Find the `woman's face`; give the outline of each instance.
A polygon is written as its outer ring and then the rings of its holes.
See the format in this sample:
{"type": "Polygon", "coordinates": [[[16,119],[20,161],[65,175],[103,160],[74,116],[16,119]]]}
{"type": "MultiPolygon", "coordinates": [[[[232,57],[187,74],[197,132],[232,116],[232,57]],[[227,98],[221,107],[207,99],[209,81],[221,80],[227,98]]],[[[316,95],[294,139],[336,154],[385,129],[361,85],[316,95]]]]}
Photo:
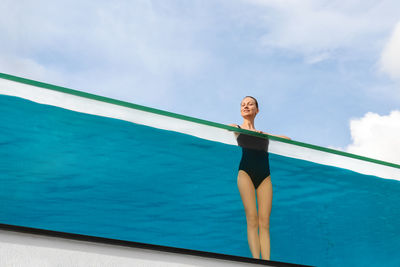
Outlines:
{"type": "Polygon", "coordinates": [[[247,97],[243,99],[241,103],[241,116],[244,118],[254,118],[258,112],[258,108],[257,108],[255,100],[251,98],[247,97]]]}

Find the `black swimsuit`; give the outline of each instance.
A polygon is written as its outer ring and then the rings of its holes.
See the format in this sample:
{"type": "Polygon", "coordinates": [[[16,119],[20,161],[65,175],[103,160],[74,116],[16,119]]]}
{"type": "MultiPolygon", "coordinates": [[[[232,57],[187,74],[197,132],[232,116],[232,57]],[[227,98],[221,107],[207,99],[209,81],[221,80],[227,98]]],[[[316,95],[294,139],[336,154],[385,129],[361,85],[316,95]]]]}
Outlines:
{"type": "MultiPolygon", "coordinates": [[[[242,147],[242,157],[240,162],[239,169],[245,171],[250,177],[254,185],[255,189],[257,189],[264,179],[270,175],[269,160],[268,148],[269,140],[259,137],[249,135],[245,134],[240,134],[237,138],[238,145],[242,147]]],[[[238,125],[239,129],[241,127],[238,125]]]]}

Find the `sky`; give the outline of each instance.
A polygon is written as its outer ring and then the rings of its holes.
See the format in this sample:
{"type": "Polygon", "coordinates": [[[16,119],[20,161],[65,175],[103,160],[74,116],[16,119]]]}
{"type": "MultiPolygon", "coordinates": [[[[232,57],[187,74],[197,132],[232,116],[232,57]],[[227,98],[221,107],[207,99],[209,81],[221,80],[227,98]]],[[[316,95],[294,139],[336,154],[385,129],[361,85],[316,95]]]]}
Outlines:
{"type": "Polygon", "coordinates": [[[255,128],[269,133],[288,136],[297,141],[332,148],[400,164],[400,20],[400,1],[394,0],[387,1],[285,0],[136,0],[94,1],[70,0],[51,1],[43,0],[21,1],[3,0],[0,9],[0,72],[49,83],[224,124],[241,123],[240,102],[244,96],[251,95],[258,99],[260,110],[255,122],[255,128]]]}

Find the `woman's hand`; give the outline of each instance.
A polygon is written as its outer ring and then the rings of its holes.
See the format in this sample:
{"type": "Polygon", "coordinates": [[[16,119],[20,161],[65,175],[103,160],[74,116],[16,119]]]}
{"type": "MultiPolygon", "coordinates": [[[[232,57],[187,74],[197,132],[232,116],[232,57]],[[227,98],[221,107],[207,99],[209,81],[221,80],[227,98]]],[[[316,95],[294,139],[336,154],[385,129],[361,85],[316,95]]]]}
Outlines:
{"type": "Polygon", "coordinates": [[[275,135],[260,131],[260,133],[261,133],[273,136],[282,138],[290,140],[292,139],[288,137],[283,135],[275,135]]]}
{"type": "Polygon", "coordinates": [[[277,136],[283,138],[290,140],[292,139],[286,136],[282,135],[283,136],[277,136]]]}
{"type": "MultiPolygon", "coordinates": [[[[229,126],[234,127],[238,129],[239,129],[238,125],[236,124],[229,124],[229,126]]],[[[235,131],[235,133],[236,133],[236,132],[235,131]]]]}

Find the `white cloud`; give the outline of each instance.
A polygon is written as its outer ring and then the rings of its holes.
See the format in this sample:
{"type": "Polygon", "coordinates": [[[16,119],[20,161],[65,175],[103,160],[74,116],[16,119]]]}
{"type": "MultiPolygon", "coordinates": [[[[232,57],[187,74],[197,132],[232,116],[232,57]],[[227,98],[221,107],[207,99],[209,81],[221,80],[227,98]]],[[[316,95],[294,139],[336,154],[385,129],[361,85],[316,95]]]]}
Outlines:
{"type": "Polygon", "coordinates": [[[326,52],[322,52],[324,53],[316,54],[312,55],[305,59],[305,62],[309,64],[315,64],[326,60],[332,57],[326,52]]]}
{"type": "Polygon", "coordinates": [[[351,120],[350,125],[351,134],[353,143],[348,146],[345,150],[350,153],[361,155],[394,163],[400,164],[400,111],[394,110],[389,115],[383,116],[375,113],[369,112],[361,118],[351,120]]]}
{"type": "MultiPolygon", "coordinates": [[[[218,27],[222,27],[225,34],[232,30],[232,22],[241,25],[247,30],[259,31],[258,41],[265,47],[271,47],[302,54],[306,63],[313,64],[337,57],[334,51],[350,47],[352,52],[369,49],[379,43],[379,37],[392,23],[398,1],[368,1],[367,3],[353,0],[346,1],[308,0],[301,1],[289,0],[282,1],[274,0],[218,1],[206,4],[202,1],[191,1],[189,5],[179,1],[152,1],[148,0],[126,1],[98,1],[94,4],[87,1],[39,1],[19,3],[11,0],[4,0],[0,8],[0,42],[2,46],[0,56],[11,55],[19,62],[25,61],[34,63],[23,68],[28,78],[39,78],[30,74],[28,67],[38,65],[66,77],[63,81],[79,80],[79,87],[74,84],[65,84],[84,90],[98,91],[100,86],[112,84],[118,90],[125,88],[157,88],[161,94],[175,87],[173,78],[194,76],[218,64],[218,56],[210,47],[217,44],[218,27]],[[221,12],[227,15],[221,19],[221,12]],[[81,84],[86,81],[91,85],[81,84]]],[[[0,71],[15,73],[13,68],[1,67],[0,71]]],[[[240,38],[241,43],[257,41],[253,39],[249,40],[240,38]]],[[[57,79],[47,78],[48,82],[59,83],[57,79]]],[[[228,42],[224,47],[229,48],[228,42]]],[[[2,66],[7,65],[4,60],[2,66]]]]}
{"type": "Polygon", "coordinates": [[[148,103],[156,104],[168,102],[176,89],[175,82],[177,78],[188,79],[200,72],[204,71],[210,63],[211,57],[208,51],[198,43],[198,33],[201,29],[201,21],[194,22],[184,17],[183,13],[178,13],[179,6],[170,7],[167,3],[161,2],[156,5],[150,0],[126,1],[74,1],[39,1],[17,2],[10,0],[5,0],[0,7],[0,72],[7,73],[121,99],[141,104],[148,103]],[[175,10],[175,14],[170,13],[175,10]]]}
{"type": "Polygon", "coordinates": [[[393,31],[390,38],[386,44],[384,49],[381,55],[381,70],[389,75],[391,78],[400,80],[400,22],[398,22],[393,31]]]}
{"type": "MultiPolygon", "coordinates": [[[[379,53],[385,33],[389,30],[398,18],[398,12],[400,5],[398,1],[365,1],[351,0],[347,1],[329,0],[307,0],[303,1],[289,0],[282,1],[274,0],[242,0],[259,7],[264,13],[265,35],[260,39],[263,45],[270,48],[277,48],[303,55],[306,63],[315,64],[314,58],[321,60],[332,58],[328,54],[348,49],[351,53],[345,53],[347,58],[374,54],[370,51],[379,53]]],[[[338,57],[337,53],[333,56],[338,57]]]]}

